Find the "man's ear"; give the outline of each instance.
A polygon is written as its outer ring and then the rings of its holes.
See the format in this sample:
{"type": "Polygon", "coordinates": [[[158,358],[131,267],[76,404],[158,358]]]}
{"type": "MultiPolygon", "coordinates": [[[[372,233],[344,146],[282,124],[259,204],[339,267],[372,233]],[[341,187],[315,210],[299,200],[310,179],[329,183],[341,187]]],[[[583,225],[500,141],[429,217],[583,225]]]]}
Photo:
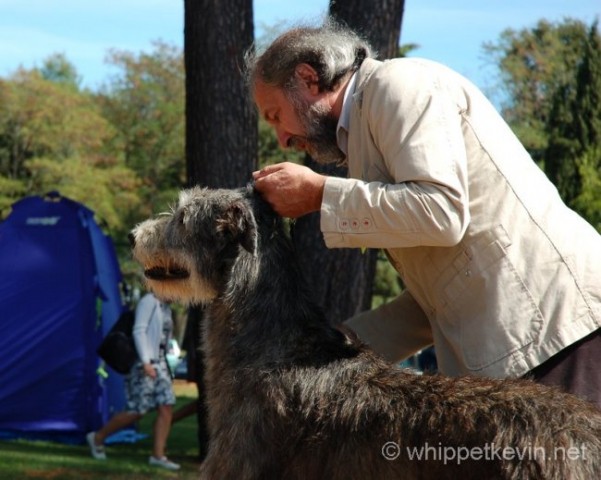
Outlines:
{"type": "Polygon", "coordinates": [[[299,63],[295,68],[295,75],[298,80],[308,89],[311,94],[316,95],[320,93],[319,86],[319,77],[316,70],[313,67],[306,63],[299,63]]]}
{"type": "Polygon", "coordinates": [[[239,242],[242,247],[249,252],[254,255],[257,249],[257,225],[253,214],[249,206],[243,202],[237,201],[228,206],[221,216],[217,220],[217,232],[226,235],[230,235],[233,240],[239,242]]]}

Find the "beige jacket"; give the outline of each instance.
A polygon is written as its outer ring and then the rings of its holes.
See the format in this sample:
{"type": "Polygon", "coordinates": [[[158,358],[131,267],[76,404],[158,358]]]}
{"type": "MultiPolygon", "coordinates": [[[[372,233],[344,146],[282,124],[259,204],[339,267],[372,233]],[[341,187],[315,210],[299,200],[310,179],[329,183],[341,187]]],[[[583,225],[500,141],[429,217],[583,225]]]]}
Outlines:
{"type": "Polygon", "coordinates": [[[464,78],[439,64],[419,59],[397,59],[382,63],[368,58],[359,70],[351,107],[348,146],[349,179],[328,178],[321,210],[321,228],[328,247],[383,247],[408,288],[404,294],[390,304],[352,319],[347,324],[388,359],[399,360],[434,342],[441,371],[451,375],[472,374],[499,377],[523,375],[565,347],[601,327],[601,236],[584,220],[564,205],[554,188],[483,94],[464,78]]]}

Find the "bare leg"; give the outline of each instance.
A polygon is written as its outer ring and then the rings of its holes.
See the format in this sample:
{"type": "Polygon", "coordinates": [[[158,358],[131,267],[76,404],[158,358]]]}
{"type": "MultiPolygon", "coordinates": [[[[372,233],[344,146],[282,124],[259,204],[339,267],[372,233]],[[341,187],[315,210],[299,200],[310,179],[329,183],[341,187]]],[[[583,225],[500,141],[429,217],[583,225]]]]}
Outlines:
{"type": "Polygon", "coordinates": [[[172,405],[160,405],[157,409],[157,416],[154,425],[154,435],[153,456],[158,459],[162,458],[165,454],[166,443],[170,432],[172,416],[172,405]]]}
{"type": "Polygon", "coordinates": [[[181,407],[173,413],[172,418],[172,425],[181,420],[196,413],[198,408],[197,409],[198,400],[193,400],[181,407]]]}
{"type": "Polygon", "coordinates": [[[119,412],[114,415],[101,429],[96,432],[94,442],[97,445],[102,445],[107,437],[113,433],[131,424],[141,418],[144,415],[134,412],[119,412]]]}

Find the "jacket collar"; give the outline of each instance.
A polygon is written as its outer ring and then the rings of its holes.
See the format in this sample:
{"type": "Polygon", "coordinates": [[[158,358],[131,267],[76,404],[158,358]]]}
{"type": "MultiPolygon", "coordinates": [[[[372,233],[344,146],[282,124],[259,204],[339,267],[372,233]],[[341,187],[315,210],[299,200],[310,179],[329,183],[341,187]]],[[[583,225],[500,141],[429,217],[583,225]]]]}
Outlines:
{"type": "Polygon", "coordinates": [[[357,79],[353,99],[356,103],[359,108],[361,108],[362,101],[363,91],[367,85],[370,79],[372,74],[381,66],[383,62],[376,60],[372,58],[368,58],[363,61],[357,73],[357,79]]]}

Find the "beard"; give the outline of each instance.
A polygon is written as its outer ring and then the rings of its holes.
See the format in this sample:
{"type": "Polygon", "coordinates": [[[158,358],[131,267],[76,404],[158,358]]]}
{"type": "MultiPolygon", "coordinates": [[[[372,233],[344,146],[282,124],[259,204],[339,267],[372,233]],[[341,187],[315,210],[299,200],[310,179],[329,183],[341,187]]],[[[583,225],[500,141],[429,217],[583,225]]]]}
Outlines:
{"type": "Polygon", "coordinates": [[[341,164],[345,161],[346,155],[338,148],[336,130],[337,132],[338,119],[333,116],[330,108],[326,105],[316,103],[311,104],[295,91],[293,90],[287,94],[290,100],[305,132],[305,136],[293,136],[289,142],[289,146],[298,149],[305,150],[317,163],[324,164],[341,164]]]}

